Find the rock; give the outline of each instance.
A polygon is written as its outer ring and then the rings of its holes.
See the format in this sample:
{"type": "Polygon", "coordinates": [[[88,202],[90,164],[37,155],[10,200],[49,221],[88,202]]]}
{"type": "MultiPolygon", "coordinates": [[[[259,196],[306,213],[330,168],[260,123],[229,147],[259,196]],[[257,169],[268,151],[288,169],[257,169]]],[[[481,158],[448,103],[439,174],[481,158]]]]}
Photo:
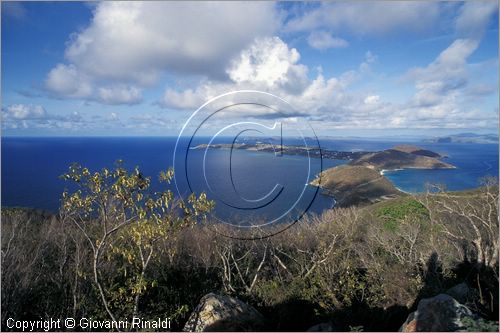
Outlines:
{"type": "Polygon", "coordinates": [[[256,331],[265,329],[265,321],[263,316],[253,307],[235,298],[210,293],[204,296],[189,318],[182,331],[188,332],[211,331],[256,331]]]}
{"type": "Polygon", "coordinates": [[[458,302],[452,296],[445,294],[440,294],[432,298],[422,299],[419,303],[416,311],[410,314],[399,330],[403,332],[444,331],[452,331],[465,330],[468,323],[475,321],[478,317],[472,313],[469,309],[458,302]]]}
{"type": "Polygon", "coordinates": [[[445,293],[451,296],[460,303],[465,304],[472,301],[478,297],[478,293],[476,289],[471,288],[464,282],[459,284],[458,284],[451,288],[446,291],[445,293]]]}
{"type": "Polygon", "coordinates": [[[323,322],[325,323],[320,323],[311,327],[308,330],[307,328],[307,332],[335,332],[336,330],[332,322],[323,322]]]}

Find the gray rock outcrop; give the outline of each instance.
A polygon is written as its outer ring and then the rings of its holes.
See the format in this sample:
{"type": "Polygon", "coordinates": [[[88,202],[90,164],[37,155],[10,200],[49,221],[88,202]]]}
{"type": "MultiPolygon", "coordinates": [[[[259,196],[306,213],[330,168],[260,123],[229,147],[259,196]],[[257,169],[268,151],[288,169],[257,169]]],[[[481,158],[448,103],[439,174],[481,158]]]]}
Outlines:
{"type": "Polygon", "coordinates": [[[189,318],[182,331],[189,332],[214,331],[257,331],[265,329],[265,325],[264,317],[253,307],[233,297],[219,295],[211,293],[204,296],[189,318]]]}
{"type": "Polygon", "coordinates": [[[488,328],[496,326],[490,322],[482,320],[465,306],[461,304],[455,299],[449,295],[445,294],[440,294],[432,298],[422,299],[419,303],[416,311],[410,314],[399,330],[402,332],[455,331],[465,331],[471,328],[482,327],[486,328],[480,330],[491,330],[488,328]]]}

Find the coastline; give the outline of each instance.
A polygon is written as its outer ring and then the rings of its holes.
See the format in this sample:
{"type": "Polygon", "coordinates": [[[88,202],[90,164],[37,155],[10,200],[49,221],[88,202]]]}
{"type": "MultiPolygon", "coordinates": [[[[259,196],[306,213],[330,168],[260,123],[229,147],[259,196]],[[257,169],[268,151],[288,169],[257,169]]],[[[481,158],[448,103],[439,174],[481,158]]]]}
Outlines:
{"type": "MultiPolygon", "coordinates": [[[[384,169],[380,170],[380,175],[385,177],[392,183],[397,190],[403,193],[410,195],[414,194],[414,193],[406,191],[397,186],[396,185],[394,182],[385,176],[386,173],[390,171],[402,171],[406,169],[402,168],[399,168],[397,169],[384,169]]],[[[423,169],[421,168],[406,168],[409,169],[423,169]]]]}

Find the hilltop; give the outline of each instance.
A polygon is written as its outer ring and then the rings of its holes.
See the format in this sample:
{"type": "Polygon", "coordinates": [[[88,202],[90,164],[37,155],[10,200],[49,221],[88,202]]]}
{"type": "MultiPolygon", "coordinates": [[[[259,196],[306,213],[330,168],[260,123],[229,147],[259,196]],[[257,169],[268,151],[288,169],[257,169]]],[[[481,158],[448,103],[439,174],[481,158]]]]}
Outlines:
{"type": "Polygon", "coordinates": [[[423,149],[417,146],[411,145],[398,145],[396,146],[391,149],[407,153],[412,154],[431,157],[436,158],[442,158],[443,156],[435,152],[429,150],[423,149]]]}
{"type": "Polygon", "coordinates": [[[391,170],[408,168],[425,169],[452,169],[456,167],[439,159],[442,157],[440,154],[414,146],[405,146],[397,146],[391,149],[384,150],[379,152],[367,153],[358,158],[351,161],[349,165],[354,165],[363,166],[379,170],[391,170]]]}
{"type": "Polygon", "coordinates": [[[404,194],[396,188],[390,181],[374,169],[363,166],[342,165],[323,171],[316,179],[311,182],[311,185],[320,187],[325,195],[333,196],[336,201],[336,206],[344,207],[354,205],[374,203],[384,199],[393,198],[404,194]]]}

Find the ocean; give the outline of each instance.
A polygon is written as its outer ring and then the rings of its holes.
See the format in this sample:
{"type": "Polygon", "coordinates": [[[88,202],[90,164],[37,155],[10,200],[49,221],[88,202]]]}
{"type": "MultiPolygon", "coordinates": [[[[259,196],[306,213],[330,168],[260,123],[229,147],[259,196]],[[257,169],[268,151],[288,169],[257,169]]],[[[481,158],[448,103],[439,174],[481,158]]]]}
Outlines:
{"type": "MultiPolygon", "coordinates": [[[[319,159],[312,158],[310,163],[305,156],[275,156],[271,153],[242,151],[235,151],[232,157],[231,171],[229,167],[229,151],[211,149],[205,160],[205,173],[203,167],[204,149],[189,150],[187,167],[179,172],[179,190],[183,195],[189,191],[183,176],[188,175],[191,188],[194,192],[206,191],[209,198],[216,199],[216,214],[225,221],[261,218],[266,221],[275,220],[286,214],[299,214],[305,211],[319,213],[333,205],[333,200],[319,193],[315,187],[305,186],[320,170],[346,163],[345,161],[323,159],[322,166],[319,159]],[[230,171],[233,175],[231,183],[230,171]]],[[[76,162],[93,170],[99,170],[103,167],[112,167],[117,159],[122,159],[129,170],[138,165],[144,175],[153,177],[152,190],[161,190],[163,185],[156,182],[158,173],[174,165],[173,156],[176,141],[175,137],[148,137],[26,138],[2,137],[1,203],[3,207],[12,206],[30,207],[56,212],[60,203],[61,193],[69,185],[58,177],[68,170],[70,164],[76,162]]],[[[379,141],[375,140],[352,140],[320,139],[321,148],[346,151],[373,151],[385,149],[401,143],[415,144],[447,156],[446,161],[455,165],[458,169],[446,170],[411,170],[392,171],[385,174],[399,189],[409,192],[424,191],[426,183],[443,184],[450,190],[460,190],[478,187],[481,178],[488,175],[499,176],[498,144],[471,144],[379,141]]],[[[178,192],[172,183],[169,188],[178,192]]],[[[295,144],[291,141],[284,144],[295,144]]]]}

